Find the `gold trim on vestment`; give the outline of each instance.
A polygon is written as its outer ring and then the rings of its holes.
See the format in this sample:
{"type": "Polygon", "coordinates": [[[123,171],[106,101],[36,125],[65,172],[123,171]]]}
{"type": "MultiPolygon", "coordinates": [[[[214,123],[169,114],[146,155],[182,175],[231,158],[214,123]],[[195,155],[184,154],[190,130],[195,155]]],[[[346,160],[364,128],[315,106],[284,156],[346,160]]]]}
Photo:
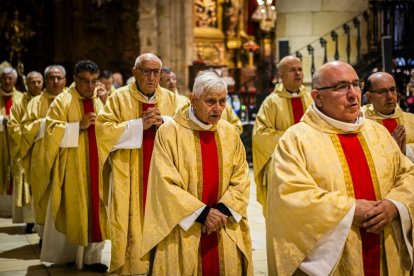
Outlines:
{"type": "MultiPolygon", "coordinates": [[[[219,173],[218,193],[217,197],[218,201],[219,201],[223,193],[222,188],[223,190],[223,164],[222,147],[221,142],[218,131],[215,131],[214,140],[215,138],[218,161],[219,173]]],[[[217,233],[218,243],[219,263],[220,275],[225,275],[225,267],[224,252],[224,248],[222,235],[222,231],[224,231],[224,229],[220,229],[217,233]]]]}
{"type": "Polygon", "coordinates": [[[294,117],[292,105],[291,98],[286,98],[287,106],[288,111],[291,124],[292,126],[294,123],[294,117]]]}
{"type": "MultiPolygon", "coordinates": [[[[138,165],[139,179],[138,183],[135,184],[139,186],[139,202],[141,202],[142,203],[140,215],[141,217],[141,221],[144,221],[145,207],[144,205],[143,194],[143,149],[142,147],[137,149],[136,149],[138,153],[138,161],[139,159],[138,165]]],[[[138,100],[138,118],[142,118],[143,110],[143,104],[142,102],[138,100]]],[[[143,142],[143,133],[142,131],[142,144],[143,142]]],[[[130,190],[130,197],[132,196],[131,192],[132,188],[130,190]]],[[[132,156],[132,154],[130,154],[130,159],[132,156]]],[[[128,230],[128,234],[129,236],[129,232],[128,230]]]]}
{"type": "MultiPolygon", "coordinates": [[[[349,196],[355,198],[352,178],[348,164],[341,144],[339,138],[337,134],[330,134],[332,140],[343,170],[347,192],[349,196]]],[[[381,200],[381,195],[380,193],[378,180],[375,168],[372,157],[367,145],[366,141],[364,137],[361,133],[357,133],[357,137],[363,150],[368,166],[370,172],[371,180],[373,184],[376,200],[381,200]]],[[[384,231],[381,231],[380,236],[380,271],[384,271],[383,263],[384,259],[384,231]]],[[[361,239],[360,231],[357,231],[359,239],[361,239]]]]}
{"type": "Polygon", "coordinates": [[[377,200],[381,200],[382,198],[380,193],[379,184],[376,171],[373,160],[365,139],[361,133],[358,133],[357,137],[360,142],[362,148],[364,152],[370,172],[371,177],[375,193],[376,199],[377,200]]]}
{"type": "Polygon", "coordinates": [[[203,181],[203,176],[202,159],[201,148],[200,135],[200,131],[193,130],[194,134],[194,140],[196,153],[197,167],[197,174],[198,178],[197,189],[197,198],[201,201],[202,201],[203,181]]]}
{"type": "Polygon", "coordinates": [[[348,196],[354,198],[355,198],[355,194],[354,191],[352,178],[348,164],[341,144],[339,138],[336,134],[330,134],[331,139],[338,156],[341,166],[343,171],[345,184],[348,196]]]}

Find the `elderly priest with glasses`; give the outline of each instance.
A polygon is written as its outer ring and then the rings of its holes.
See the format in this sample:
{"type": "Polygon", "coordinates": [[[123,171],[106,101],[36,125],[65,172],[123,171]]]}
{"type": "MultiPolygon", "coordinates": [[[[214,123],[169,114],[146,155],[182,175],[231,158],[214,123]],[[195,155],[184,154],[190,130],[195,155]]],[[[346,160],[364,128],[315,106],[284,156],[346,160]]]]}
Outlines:
{"type": "Polygon", "coordinates": [[[155,137],[158,127],[171,118],[178,107],[187,103],[187,99],[159,86],[162,64],[161,60],[155,55],[151,53],[146,53],[139,56],[136,60],[132,72],[135,79],[128,85],[120,88],[108,99],[102,112],[97,119],[97,137],[100,162],[100,169],[102,173],[104,195],[110,193],[109,211],[110,215],[110,231],[112,243],[112,251],[110,272],[121,275],[142,274],[148,273],[149,265],[149,258],[140,259],[142,236],[142,230],[147,190],[148,175],[155,137]]]}
{"type": "Polygon", "coordinates": [[[365,118],[361,108],[361,90],[358,77],[353,67],[346,63],[334,60],[322,66],[313,76],[313,89],[311,93],[314,102],[304,115],[300,123],[290,128],[280,140],[272,158],[274,175],[269,187],[267,217],[267,242],[269,275],[410,275],[413,259],[413,250],[412,245],[413,235],[414,165],[403,153],[385,128],[374,122],[365,118]]]}
{"type": "Polygon", "coordinates": [[[403,111],[398,104],[398,92],[394,78],[389,74],[385,72],[377,72],[368,77],[364,90],[371,104],[365,106],[365,113],[367,118],[375,121],[383,125],[390,133],[397,143],[403,153],[412,161],[414,161],[414,114],[408,113],[403,111]]]}

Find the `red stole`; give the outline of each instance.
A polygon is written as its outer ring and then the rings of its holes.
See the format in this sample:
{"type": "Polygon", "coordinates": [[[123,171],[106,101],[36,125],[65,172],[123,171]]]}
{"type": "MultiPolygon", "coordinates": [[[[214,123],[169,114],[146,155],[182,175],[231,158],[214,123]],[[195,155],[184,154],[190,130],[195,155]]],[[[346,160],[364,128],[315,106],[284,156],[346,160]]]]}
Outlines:
{"type": "Polygon", "coordinates": [[[294,120],[294,124],[298,123],[302,117],[304,113],[302,102],[302,97],[295,97],[290,99],[292,107],[293,118],[294,120]]]}
{"type": "MultiPolygon", "coordinates": [[[[87,129],[88,135],[89,172],[90,180],[91,220],[91,233],[92,242],[102,242],[102,235],[100,227],[99,214],[100,197],[99,194],[99,162],[97,148],[96,136],[95,129],[95,125],[91,124],[87,129]]],[[[83,99],[84,115],[91,112],[95,113],[94,104],[92,99],[83,99]]]]}
{"type": "Polygon", "coordinates": [[[5,115],[10,115],[10,111],[13,103],[12,96],[4,96],[5,108],[5,115]]]}
{"type": "MultiPolygon", "coordinates": [[[[370,171],[366,157],[361,144],[358,138],[357,134],[343,134],[338,135],[342,148],[348,164],[352,179],[355,196],[356,199],[377,200],[370,171]]],[[[362,243],[364,273],[366,276],[371,275],[380,275],[380,257],[381,253],[380,246],[380,235],[372,233],[367,233],[365,229],[361,227],[360,232],[362,243]]]]}
{"type": "Polygon", "coordinates": [[[393,133],[398,124],[397,120],[395,119],[390,118],[382,120],[382,122],[385,128],[391,133],[393,133]]]}
{"type": "MultiPolygon", "coordinates": [[[[149,172],[151,160],[154,144],[156,132],[156,128],[157,127],[153,126],[143,131],[142,149],[143,151],[143,206],[143,210],[145,210],[147,190],[149,172]]],[[[142,110],[144,111],[151,107],[155,107],[155,104],[149,104],[143,103],[142,106],[142,110]]]]}
{"type": "MultiPolygon", "coordinates": [[[[215,139],[215,131],[200,131],[199,133],[200,139],[202,163],[203,179],[202,202],[211,207],[217,204],[218,199],[219,179],[219,168],[217,146],[215,139]]],[[[219,276],[220,274],[218,240],[217,232],[214,232],[209,235],[207,233],[201,234],[200,247],[201,245],[202,267],[202,276],[219,276]]]]}

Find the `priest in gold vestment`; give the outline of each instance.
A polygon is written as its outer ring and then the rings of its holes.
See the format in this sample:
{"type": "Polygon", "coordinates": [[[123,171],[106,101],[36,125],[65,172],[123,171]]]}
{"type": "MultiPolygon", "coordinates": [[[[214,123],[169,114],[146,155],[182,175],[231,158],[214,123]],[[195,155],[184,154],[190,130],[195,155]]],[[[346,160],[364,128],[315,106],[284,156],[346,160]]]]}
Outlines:
{"type": "Polygon", "coordinates": [[[46,212],[49,198],[50,186],[50,172],[52,164],[47,164],[45,156],[47,150],[44,144],[45,127],[46,119],[46,114],[55,97],[65,90],[66,80],[66,71],[64,67],[60,65],[50,65],[44,70],[45,84],[45,88],[40,95],[32,99],[27,106],[27,110],[22,119],[22,136],[20,149],[23,167],[26,172],[31,191],[33,211],[36,225],[36,230],[41,240],[43,236],[43,226],[45,223],[46,212]]]}
{"type": "Polygon", "coordinates": [[[151,164],[144,224],[142,248],[142,255],[149,254],[154,249],[154,258],[151,275],[252,275],[251,241],[247,219],[247,207],[249,195],[249,178],[245,150],[237,132],[232,125],[219,118],[226,104],[227,86],[214,72],[206,71],[199,73],[195,80],[190,106],[185,106],[174,115],[173,120],[162,125],[157,133],[151,164]]]}
{"type": "Polygon", "coordinates": [[[27,107],[30,101],[41,93],[43,86],[43,76],[38,71],[32,71],[27,74],[26,85],[28,89],[27,93],[23,94],[22,100],[12,106],[9,120],[7,126],[9,131],[10,145],[9,144],[13,170],[13,192],[12,219],[13,223],[27,223],[26,232],[31,234],[34,223],[34,217],[32,211],[32,198],[30,188],[30,184],[27,171],[23,168],[21,147],[22,141],[22,119],[27,110],[27,107]]]}
{"type": "Polygon", "coordinates": [[[348,63],[333,61],[322,66],[314,75],[312,95],[314,102],[304,115],[300,123],[287,130],[280,140],[272,159],[273,181],[269,186],[266,233],[269,275],[291,275],[295,273],[311,275],[410,275],[413,259],[413,235],[414,165],[401,152],[398,146],[385,128],[374,122],[365,118],[360,105],[361,97],[360,83],[356,72],[348,63]]]}
{"type": "Polygon", "coordinates": [[[5,67],[0,73],[0,216],[12,216],[12,195],[13,183],[12,160],[10,159],[9,136],[7,125],[8,119],[9,119],[12,106],[20,102],[23,96],[23,94],[15,88],[15,86],[17,79],[17,71],[11,67],[5,67]]]}
{"type": "Polygon", "coordinates": [[[41,260],[56,263],[66,263],[76,261],[79,268],[101,272],[107,271],[107,265],[103,263],[102,254],[105,239],[110,238],[107,228],[106,209],[103,196],[99,188],[99,165],[95,127],[96,117],[102,107],[102,103],[97,97],[96,87],[98,82],[99,68],[94,62],[87,60],[82,60],[75,65],[74,76],[75,82],[69,87],[68,91],[57,96],[51,105],[46,116],[46,132],[45,137],[46,159],[49,164],[53,164],[51,176],[51,190],[46,218],[41,255],[41,260]],[[55,229],[65,237],[55,239],[55,229]],[[58,245],[56,240],[62,241],[62,246],[58,245]]]}
{"type": "Polygon", "coordinates": [[[312,101],[311,97],[303,85],[303,74],[302,63],[298,58],[291,56],[287,56],[280,61],[278,65],[279,73],[282,80],[282,84],[278,84],[275,89],[263,102],[257,114],[252,136],[252,147],[254,176],[256,184],[258,202],[262,205],[264,215],[266,211],[266,204],[267,190],[271,156],[280,138],[289,127],[299,122],[303,114],[312,101]]]}
{"type": "Polygon", "coordinates": [[[389,74],[385,72],[377,72],[368,77],[365,87],[364,88],[368,99],[372,104],[365,106],[366,112],[365,110],[366,117],[384,125],[396,141],[402,151],[410,160],[414,162],[414,114],[403,111],[398,104],[398,92],[394,78],[389,74]]]}
{"type": "Polygon", "coordinates": [[[112,248],[110,272],[120,275],[143,274],[149,273],[149,258],[140,259],[145,203],[149,168],[156,131],[162,123],[168,121],[177,109],[185,104],[187,100],[183,102],[172,92],[159,86],[162,64],[161,60],[155,55],[151,53],[146,53],[139,56],[136,60],[132,72],[134,79],[129,85],[119,88],[114,94],[109,97],[103,110],[97,118],[97,129],[98,147],[102,177],[102,188],[105,194],[110,194],[108,203],[112,248]]]}

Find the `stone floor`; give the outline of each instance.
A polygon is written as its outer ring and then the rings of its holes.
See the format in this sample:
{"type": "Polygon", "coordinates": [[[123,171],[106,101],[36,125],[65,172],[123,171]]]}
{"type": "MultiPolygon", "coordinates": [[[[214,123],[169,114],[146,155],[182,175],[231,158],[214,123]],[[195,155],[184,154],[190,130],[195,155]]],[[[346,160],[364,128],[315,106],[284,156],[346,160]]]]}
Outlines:
{"type": "MultiPolygon", "coordinates": [[[[24,275],[33,276],[85,276],[100,275],[100,273],[96,273],[77,270],[75,266],[55,265],[40,263],[39,256],[40,254],[38,242],[39,240],[37,234],[25,234],[25,225],[21,224],[12,224],[10,218],[0,218],[0,276],[20,276],[24,275]]],[[[248,215],[252,239],[253,248],[254,275],[267,275],[266,245],[265,242],[265,225],[261,207],[256,200],[256,191],[253,178],[251,184],[250,203],[248,207],[248,215]]],[[[104,255],[109,263],[109,250],[105,250],[104,255]]]]}

